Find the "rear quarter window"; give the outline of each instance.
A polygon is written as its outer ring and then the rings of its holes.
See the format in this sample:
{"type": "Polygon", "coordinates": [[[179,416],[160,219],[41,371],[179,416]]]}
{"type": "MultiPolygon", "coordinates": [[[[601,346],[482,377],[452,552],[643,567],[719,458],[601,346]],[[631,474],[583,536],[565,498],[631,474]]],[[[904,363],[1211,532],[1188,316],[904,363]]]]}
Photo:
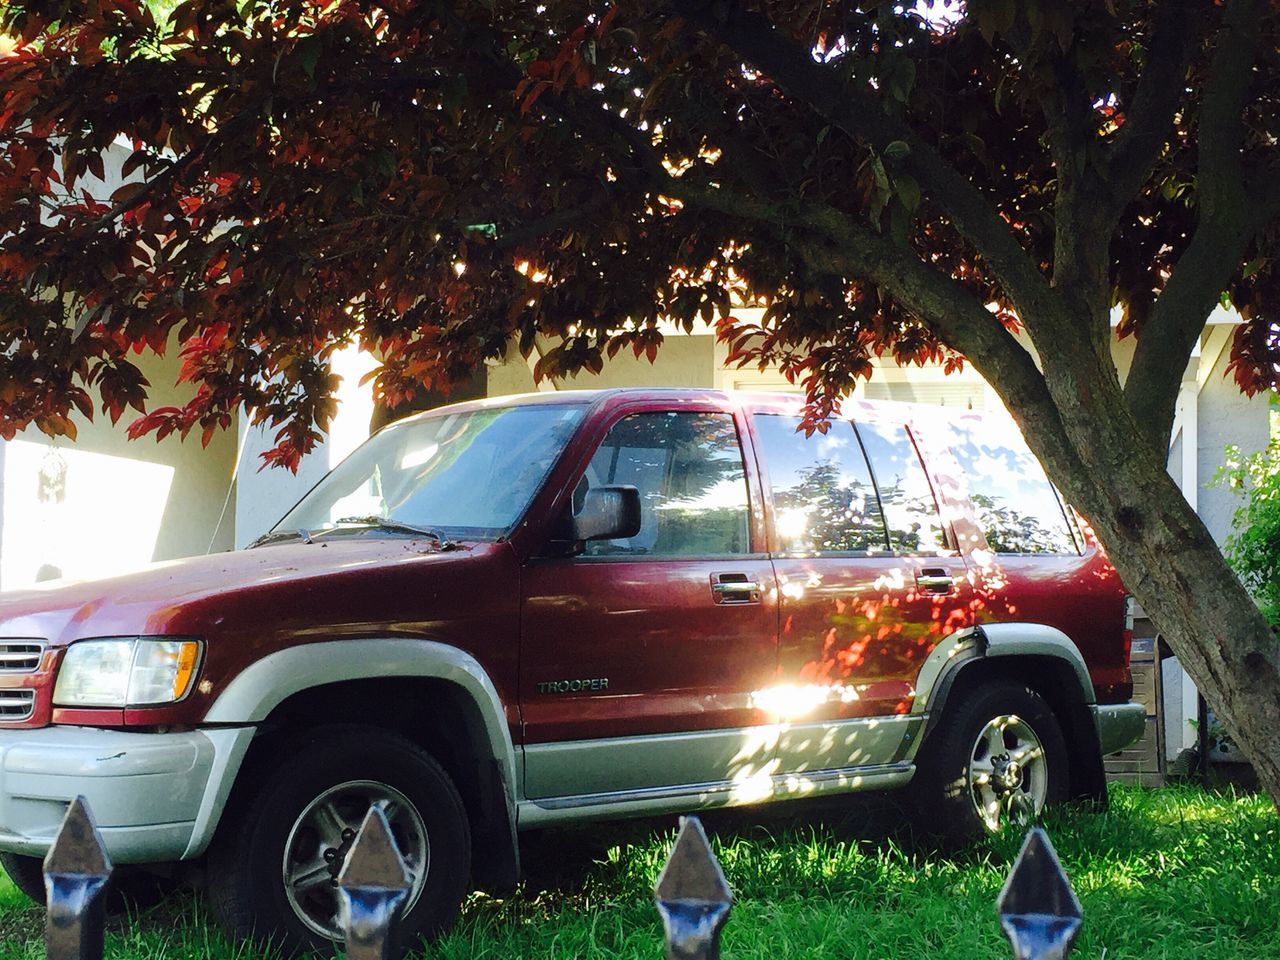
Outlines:
{"type": "Polygon", "coordinates": [[[1072,534],[1062,502],[1035,456],[1018,435],[1013,424],[961,417],[955,424],[950,444],[952,452],[966,477],[977,521],[992,552],[1013,554],[1079,554],[1079,548],[1072,534]]]}
{"type": "Polygon", "coordinates": [[[946,537],[933,491],[912,438],[903,424],[873,421],[857,421],[856,428],[875,480],[892,547],[895,552],[907,554],[935,554],[947,550],[946,537]]]}

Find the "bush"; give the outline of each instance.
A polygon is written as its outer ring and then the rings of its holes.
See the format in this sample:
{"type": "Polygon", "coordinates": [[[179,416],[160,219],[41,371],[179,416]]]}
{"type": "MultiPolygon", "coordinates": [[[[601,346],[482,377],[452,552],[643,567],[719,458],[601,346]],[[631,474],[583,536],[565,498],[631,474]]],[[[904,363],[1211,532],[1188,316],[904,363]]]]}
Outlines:
{"type": "Polygon", "coordinates": [[[1280,627],[1280,440],[1273,440],[1268,449],[1249,456],[1242,456],[1240,449],[1233,445],[1227,447],[1226,462],[1215,478],[1215,483],[1237,490],[1246,500],[1233,516],[1234,531],[1227,539],[1224,550],[1227,560],[1255,599],[1263,613],[1274,626],[1280,627]]]}

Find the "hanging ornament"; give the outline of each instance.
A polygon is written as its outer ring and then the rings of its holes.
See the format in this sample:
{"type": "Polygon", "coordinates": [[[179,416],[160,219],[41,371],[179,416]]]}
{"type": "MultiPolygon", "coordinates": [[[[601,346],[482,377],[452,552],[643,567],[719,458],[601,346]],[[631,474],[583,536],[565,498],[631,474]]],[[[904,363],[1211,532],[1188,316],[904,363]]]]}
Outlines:
{"type": "Polygon", "coordinates": [[[66,491],[67,463],[55,447],[50,449],[41,462],[37,480],[37,501],[43,503],[61,503],[65,501],[66,491]]]}

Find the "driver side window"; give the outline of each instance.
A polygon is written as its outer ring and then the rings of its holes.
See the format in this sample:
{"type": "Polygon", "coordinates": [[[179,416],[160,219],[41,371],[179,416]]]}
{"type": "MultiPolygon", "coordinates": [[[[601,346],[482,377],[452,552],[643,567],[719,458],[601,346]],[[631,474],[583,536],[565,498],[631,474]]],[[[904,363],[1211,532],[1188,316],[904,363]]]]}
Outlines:
{"type": "Polygon", "coordinates": [[[574,497],[576,507],[589,487],[632,484],[640,493],[642,521],[639,533],[633,538],[587,542],[585,556],[711,556],[741,554],[750,551],[748,498],[743,460],[734,419],[731,414],[662,412],[628,415],[613,426],[592,459],[574,497]]]}

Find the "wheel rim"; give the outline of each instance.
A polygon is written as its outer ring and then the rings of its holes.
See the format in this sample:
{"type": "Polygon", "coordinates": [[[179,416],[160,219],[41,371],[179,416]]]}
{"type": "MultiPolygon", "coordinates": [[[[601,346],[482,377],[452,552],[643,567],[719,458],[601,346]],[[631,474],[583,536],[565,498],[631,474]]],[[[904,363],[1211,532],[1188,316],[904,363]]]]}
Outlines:
{"type": "Polygon", "coordinates": [[[415,806],[401,792],[383,782],[359,780],[338,784],[319,795],[302,811],[290,831],[285,845],[282,875],[286,896],[296,916],[313,932],[334,941],[342,940],[337,879],[365,815],[375,806],[381,806],[412,883],[405,912],[412,908],[421,895],[429,865],[429,842],[424,821],[415,806]]]}
{"type": "Polygon", "coordinates": [[[1031,725],[1016,715],[1001,715],[988,722],[976,739],[970,755],[968,785],[975,811],[988,831],[995,832],[1006,822],[1026,826],[1042,811],[1048,791],[1048,766],[1043,745],[1031,725]]]}

